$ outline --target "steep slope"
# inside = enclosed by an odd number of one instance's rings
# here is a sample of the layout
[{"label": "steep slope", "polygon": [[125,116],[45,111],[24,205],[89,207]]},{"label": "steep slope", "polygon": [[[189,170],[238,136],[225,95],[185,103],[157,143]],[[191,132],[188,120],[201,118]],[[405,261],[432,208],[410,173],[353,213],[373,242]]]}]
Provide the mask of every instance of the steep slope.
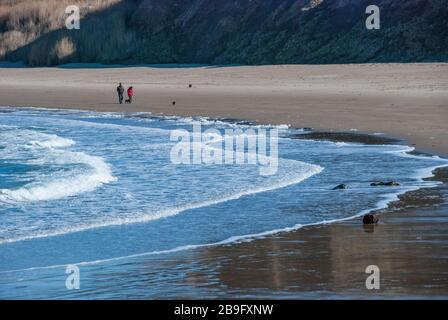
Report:
[{"label": "steep slope", "polygon": [[[58,30],[42,35],[34,42],[7,52],[6,58],[15,61],[22,60],[32,65],[48,65],[69,62],[137,63],[192,63],[215,64],[269,64],[292,63],[342,63],[448,61],[448,8],[446,0],[235,0],[231,1],[213,0],[124,0],[102,11],[86,15],[80,31]],[[377,4],[381,10],[381,30],[367,30],[365,26],[365,8],[371,4]],[[72,54],[63,55],[58,54],[57,46],[65,48]]]},{"label": "steep slope", "polygon": [[31,1],[27,0],[0,0],[0,59],[4,58],[5,54],[30,43],[49,32],[64,27],[64,20],[65,8],[70,5],[77,5],[82,9],[79,16],[84,17],[88,14],[102,10],[119,2],[121,0],[98,0],[94,1],[86,0],[35,0]]},{"label": "steep slope", "polygon": [[[177,62],[230,63],[256,64],[273,63],[319,63],[385,61],[424,61],[447,60],[448,47],[447,36],[448,7],[445,0],[384,0],[380,1],[362,0],[328,0],[320,1],[298,0],[247,0],[227,1],[205,0],[176,1],[146,0],[141,6],[138,16],[140,34],[144,34],[143,46],[139,53],[143,60],[171,59]],[[365,8],[371,4],[376,4],[381,8],[381,30],[366,30],[365,25]]]}]

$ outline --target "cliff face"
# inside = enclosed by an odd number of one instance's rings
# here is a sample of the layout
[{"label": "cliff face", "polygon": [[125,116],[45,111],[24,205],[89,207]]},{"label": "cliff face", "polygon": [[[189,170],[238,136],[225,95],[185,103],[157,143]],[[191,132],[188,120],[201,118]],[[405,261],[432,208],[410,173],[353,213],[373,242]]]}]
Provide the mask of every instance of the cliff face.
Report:
[{"label": "cliff face", "polygon": [[[192,63],[215,64],[269,64],[292,63],[342,63],[389,62],[448,61],[448,0],[234,0],[230,1],[216,0],[153,0],[133,1],[129,0],[87,17],[81,23],[81,30],[76,32],[61,29],[51,34],[44,34],[33,43],[6,54],[8,60],[23,60],[34,65],[68,62],[136,63]],[[381,12],[381,30],[367,30],[365,26],[365,8],[371,4],[379,5]],[[63,38],[67,38],[75,46],[71,54],[61,58],[46,59],[39,51],[49,53]]]},{"label": "cliff face", "polygon": [[93,2],[90,0],[35,0],[31,1],[27,0],[0,0],[0,61],[6,54],[33,42],[45,35],[64,26],[65,22],[63,15],[67,6],[76,5],[80,7],[80,16],[84,18],[88,13],[92,13],[103,10],[120,2],[122,0],[97,0]]}]

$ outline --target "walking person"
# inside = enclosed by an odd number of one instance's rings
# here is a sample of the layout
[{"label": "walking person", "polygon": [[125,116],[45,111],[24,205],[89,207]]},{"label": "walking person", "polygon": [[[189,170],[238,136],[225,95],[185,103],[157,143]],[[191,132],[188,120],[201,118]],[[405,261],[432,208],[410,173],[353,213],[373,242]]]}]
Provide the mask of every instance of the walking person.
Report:
[{"label": "walking person", "polygon": [[118,98],[119,100],[119,104],[122,104],[123,102],[124,87],[123,87],[121,82],[120,82],[118,87],[117,88]]},{"label": "walking person", "polygon": [[134,93],[133,87],[131,87],[133,86],[129,87],[127,91],[128,99],[127,101],[126,99],[126,103],[132,104],[132,100]]}]

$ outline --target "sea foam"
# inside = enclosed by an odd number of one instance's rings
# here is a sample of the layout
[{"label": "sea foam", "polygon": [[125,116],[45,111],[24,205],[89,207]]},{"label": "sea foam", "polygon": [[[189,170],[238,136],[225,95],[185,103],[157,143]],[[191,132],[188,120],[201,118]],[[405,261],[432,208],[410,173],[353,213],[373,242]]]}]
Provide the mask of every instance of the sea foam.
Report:
[{"label": "sea foam", "polygon": [[[82,152],[78,152],[70,151],[65,149],[75,144],[75,141],[57,136],[34,131],[26,129],[12,128],[10,126],[9,135],[2,134],[2,137],[9,141],[9,152],[13,152],[12,157],[17,156],[18,150],[23,149],[27,149],[33,156],[28,162],[31,164],[73,164],[84,165],[87,169],[81,171],[77,170],[62,177],[46,176],[39,176],[38,181],[34,181],[18,189],[0,189],[0,202],[10,203],[15,202],[25,202],[54,200],[94,190],[103,184],[111,182],[115,180],[112,174],[110,166],[100,157],[88,155]],[[15,138],[11,138],[13,134]]]},{"label": "sea foam", "polygon": [[[177,215],[189,210],[193,210],[218,204],[238,199],[243,197],[287,187],[291,185],[297,184],[325,170],[320,166],[289,159],[281,159],[282,164],[295,169],[286,175],[272,183],[268,183],[246,190],[225,194],[219,197],[202,200],[204,201],[193,202],[182,205],[151,212],[136,213],[130,216],[119,217],[109,217],[105,220],[97,221],[93,221],[89,223],[80,223],[75,226],[69,226],[55,230],[14,238],[0,240],[0,244],[56,236],[100,228],[148,222]],[[45,192],[52,190],[56,196],[64,196],[63,192],[57,191],[60,186],[56,181],[53,185],[41,190],[35,190],[35,196],[40,196],[45,197]],[[24,192],[26,196],[29,192]],[[92,187],[95,183],[96,182],[92,182]],[[89,185],[84,182],[84,185]],[[22,196],[21,193],[18,197]]]}]

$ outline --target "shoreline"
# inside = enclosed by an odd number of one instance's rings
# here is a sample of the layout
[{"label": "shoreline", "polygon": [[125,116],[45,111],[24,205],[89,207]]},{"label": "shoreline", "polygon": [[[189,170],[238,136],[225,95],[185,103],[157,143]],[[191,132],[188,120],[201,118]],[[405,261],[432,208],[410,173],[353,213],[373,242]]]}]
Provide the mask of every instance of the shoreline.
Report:
[{"label": "shoreline", "polygon": [[[293,134],[285,137],[292,139],[300,139],[307,140],[349,143],[357,143],[367,145],[399,145],[406,146],[415,150],[403,151],[403,153],[413,156],[420,156],[429,157],[436,156],[445,159],[444,155],[429,153],[418,149],[408,143],[408,141],[386,135],[382,133],[379,135],[365,132],[353,131],[346,132],[323,131],[316,131],[312,128],[288,127],[292,129],[304,130],[304,132],[297,134]],[[90,111],[102,113],[104,111],[98,111],[90,109],[78,109],[38,107],[32,107],[28,106],[18,107],[4,106],[0,105],[0,115],[5,109],[10,108],[43,110],[76,111]],[[448,164],[428,168],[428,176],[417,177],[422,180],[437,181],[443,183],[446,181],[439,181],[438,176],[438,172],[448,168]],[[207,117],[206,120],[211,121],[220,121],[227,122],[231,124],[258,125],[260,124],[251,120],[231,118],[233,119],[213,118]],[[386,208],[378,209],[362,210],[368,213],[376,213],[388,209],[390,204],[402,200],[398,199],[393,201],[388,201]],[[139,116],[146,113],[151,116],[163,118],[167,116],[183,117],[178,115],[174,115],[154,114],[150,112],[139,112]],[[407,194],[418,191],[422,189],[438,188],[436,185],[431,187],[423,187],[416,190],[410,190],[397,195],[398,198]],[[135,112],[125,112],[105,111],[111,113],[117,113],[133,115],[135,116]],[[349,218],[341,221],[350,221],[363,214],[359,213]],[[203,120],[204,116],[193,116]],[[262,125],[270,126],[271,124],[263,123]]]},{"label": "shoreline", "polygon": [[260,125],[267,126],[288,126],[289,129],[296,130],[303,130],[303,132],[289,137],[293,139],[298,139],[322,141],[334,142],[357,143],[368,145],[383,144],[393,144],[407,146],[415,149],[409,154],[418,154],[428,156],[437,156],[448,159],[448,153],[446,154],[440,149],[431,152],[426,148],[420,148],[415,144],[407,140],[400,137],[394,136],[384,133],[376,133],[361,131],[357,129],[348,131],[337,131],[317,130],[312,127],[294,127],[285,123],[279,123],[261,122],[250,119],[230,118],[212,117],[201,115],[183,116],[185,115],[173,114],[153,113],[149,111],[101,111],[91,108],[76,109],[74,108],[38,106],[10,106],[0,105],[0,114],[5,112],[5,109],[12,108],[24,109],[45,110],[70,111],[79,112],[89,112],[127,114],[133,116],[145,114],[151,117],[163,118],[168,117],[178,117],[204,119],[208,121],[220,121],[232,124],[240,124],[252,126]]},{"label": "shoreline", "polygon": [[[407,141],[421,151],[448,157],[448,133],[446,129],[448,93],[448,63],[410,64],[390,64],[341,65],[296,65],[224,67],[218,68],[162,68],[140,67],[91,69],[33,68],[0,68],[0,105],[45,107],[117,112],[150,112],[163,115],[196,116],[205,116],[213,118],[234,118],[253,121],[259,124],[287,124],[297,128],[310,127],[320,131],[348,132],[353,129],[368,133],[381,133]],[[120,105],[116,102],[115,88],[118,82],[135,87],[134,104]]]},{"label": "shoreline", "polygon": [[[448,133],[446,129],[448,90],[442,94],[439,88],[448,88],[448,64],[436,64],[446,69],[439,82],[433,64],[423,67],[424,79],[411,94],[413,85],[407,86],[404,80],[395,80],[403,75],[408,82],[413,77],[419,77],[418,72],[408,74],[401,69],[416,65],[392,65],[391,79],[384,68],[354,66],[346,72],[367,71],[367,76],[381,74],[372,84],[361,77],[359,88],[350,78],[348,83],[356,87],[346,91],[342,86],[348,82],[342,66],[323,66],[342,74],[328,83],[335,86],[334,80],[339,78],[343,83],[325,92],[325,86],[309,91],[305,86],[281,88],[291,75],[286,73],[277,84],[275,78],[263,79],[253,85],[243,85],[248,81],[256,81],[256,76],[285,69],[281,67],[249,68],[249,77],[239,73],[233,83],[230,71],[241,70],[239,66],[216,72],[208,78],[208,73],[199,67],[196,71],[193,91],[187,88],[188,78],[181,72],[180,80],[174,76],[180,71],[175,68],[156,73],[157,85],[144,83],[146,74],[155,71],[147,68],[137,68],[139,74],[133,79],[141,81],[139,91],[144,101],[151,101],[151,105],[140,103],[131,106],[119,105],[114,102],[113,82],[119,79],[121,72],[128,73],[130,68],[94,71],[103,76],[108,73],[107,84],[94,82],[99,78],[89,70],[74,70],[74,79],[53,70],[39,83],[40,67],[30,74],[9,70],[11,83],[0,79],[0,105],[21,106],[38,99],[37,104],[45,108],[88,110],[100,112],[150,112],[155,115],[204,116],[212,118],[239,119],[260,124],[288,124],[295,128],[314,128],[310,134],[316,138],[347,142],[377,142],[405,144],[416,149],[411,154],[435,155],[447,158],[448,152]],[[256,289],[253,297],[260,297],[264,288],[268,296],[305,297],[311,292],[325,292],[324,296],[368,298],[401,296],[406,297],[448,297],[448,278],[445,274],[448,267],[448,245],[448,168],[434,170],[434,179],[443,182],[437,186],[406,192],[377,212],[381,215],[379,225],[364,227],[359,218],[316,226],[306,226],[297,230],[270,235],[250,242],[232,244],[230,250],[226,245],[198,248],[181,256],[186,257],[192,255],[201,266],[202,274],[196,274],[194,279],[185,278],[185,282],[194,281],[203,286],[219,286],[207,283],[207,274],[218,274],[221,283],[228,288],[223,297],[244,297],[245,293]],[[380,292],[372,292],[365,289],[365,267],[371,264],[379,265],[384,278]],[[308,71],[306,84],[313,85],[315,80],[325,82],[332,73],[316,67],[304,68],[298,66],[295,71]],[[404,86],[392,92],[379,90],[389,85]],[[93,75],[86,84],[80,84],[83,75]],[[392,104],[400,105],[395,112],[387,113]],[[307,106],[297,105],[295,101],[303,97]],[[179,263],[187,265],[194,263],[180,257]],[[169,105],[172,100],[179,102],[175,106]],[[5,70],[0,69],[0,76],[5,75]],[[226,83],[220,86],[212,81]],[[376,107],[370,111],[370,102]]]},{"label": "shoreline", "polygon": [[[399,200],[393,202],[385,209],[379,210],[380,224],[364,226],[359,218],[326,225],[306,227],[298,230],[228,247],[223,246],[205,249],[199,254],[204,275],[211,270],[219,273],[219,278],[234,292],[223,296],[231,298],[242,296],[250,288],[264,289],[260,292],[251,294],[250,298],[292,298],[375,299],[406,298],[446,299],[448,295],[448,280],[445,275],[448,264],[444,257],[448,250],[444,244],[448,239],[445,235],[448,228],[448,215],[446,197],[448,193],[448,168],[436,170],[436,175],[433,179],[444,183],[438,186],[411,191],[399,196]],[[381,288],[378,292],[365,289],[365,268],[369,265],[377,265],[381,271]],[[213,263],[222,264],[218,271],[212,267]],[[251,259],[240,259],[245,256]]]},{"label": "shoreline", "polygon": [[[99,110],[87,107],[80,109],[62,107],[40,106],[33,107],[25,106],[6,106],[0,105],[0,115],[3,108],[14,108],[49,109],[62,111],[66,110],[71,111],[89,111],[101,113],[122,113],[126,114],[143,113],[147,113],[157,117],[177,117],[208,118],[206,120],[230,122],[234,121],[250,125],[279,126],[287,126],[291,129],[310,131],[303,134],[303,136],[309,135],[310,137],[306,138],[298,137],[293,137],[297,139],[318,140],[333,142],[339,142],[369,144],[375,144],[374,141],[383,141],[385,145],[394,143],[415,148],[413,152],[424,155],[437,156],[444,158],[448,158],[448,150],[434,146],[430,147],[420,146],[405,138],[399,135],[394,135],[382,132],[370,132],[357,129],[350,129],[350,131],[326,130],[321,128],[317,129],[313,127],[296,127],[286,123],[268,122],[245,118],[225,118],[201,115],[197,114],[187,115],[177,114],[153,113],[149,111],[116,111],[115,109],[107,110]],[[362,136],[357,139],[356,136]]]},{"label": "shoreline", "polygon": [[[347,223],[352,224],[365,214],[370,213],[384,215],[389,211],[393,211],[399,207],[401,211],[407,210],[407,203],[406,199],[413,198],[409,195],[418,194],[424,190],[436,189],[440,186],[434,185],[435,186],[422,187],[416,190],[408,190],[401,193],[394,193],[393,197],[398,199],[389,199],[377,202],[379,207],[381,203],[386,202],[385,207],[379,208],[365,209],[358,213],[350,217],[335,221],[315,223],[298,227],[290,227],[291,230],[274,230],[258,235],[250,235],[242,236],[237,242],[227,242],[228,239],[215,243],[200,245],[194,249],[199,250],[206,248],[213,250],[213,248],[229,244],[238,246],[242,244],[241,240],[247,239],[256,242],[261,240],[266,237],[278,237],[284,234],[297,233],[304,229],[318,228]],[[336,142],[358,143],[368,145],[377,145],[388,144],[408,146],[406,141],[391,138],[383,134],[379,135],[357,132],[336,132],[314,131],[308,127],[303,133],[286,136],[287,138]],[[419,179],[440,182],[445,185],[448,181],[448,165],[441,165],[427,171],[430,176],[419,177]],[[241,123],[245,125],[256,125],[256,123],[249,122],[245,120],[234,119],[206,118],[210,121],[223,121],[231,123]],[[61,111],[68,110],[63,108],[25,107],[19,107],[18,109],[22,108],[36,110],[57,110]],[[432,154],[423,153],[417,150],[402,152],[414,156],[420,156],[430,157]],[[18,108],[12,107],[0,106],[0,114],[8,108]],[[133,115],[133,113],[127,112],[120,112],[120,114],[129,115]],[[155,115],[151,113],[146,114],[156,117],[165,117],[162,115]],[[85,111],[77,109],[70,109],[70,111]],[[112,260],[119,259],[127,257],[118,257]],[[375,226],[362,226],[368,228]],[[291,128],[294,129],[303,129],[305,128]],[[139,116],[146,113],[142,112]]]},{"label": "shoreline", "polygon": [[[448,220],[448,167],[427,171],[435,175],[421,179],[442,182],[438,185],[406,191],[396,196],[396,200],[388,198],[385,208],[367,209],[349,218],[331,222],[308,225],[275,232],[267,232],[263,235],[241,237],[242,241],[231,242],[223,241],[214,244],[200,245],[190,250],[170,250],[164,255],[141,254],[139,260],[133,262],[132,272],[128,274],[127,280],[144,278],[145,266],[164,269],[164,265],[179,264],[184,272],[174,285],[170,285],[171,290],[164,293],[164,298],[192,298],[185,289],[193,284],[204,290],[203,297],[210,299],[218,298],[287,299],[351,299],[428,298],[446,299],[448,295],[448,279],[444,276],[448,263],[443,257],[448,255]],[[306,130],[302,133],[288,137],[339,142],[374,144],[395,144],[406,145],[406,141],[399,141],[383,135],[372,135],[356,132],[338,133]],[[377,264],[381,271],[381,290],[373,292],[365,289],[365,266]],[[360,218],[366,212],[380,214],[380,224],[364,226]],[[406,152],[414,156],[423,155],[417,151]],[[429,247],[425,246],[426,241],[435,242]],[[218,280],[210,281],[210,275],[214,275]],[[118,257],[111,260],[118,261],[127,257]],[[426,263],[428,259],[435,260],[430,264]],[[0,115],[5,109],[0,106]],[[381,207],[381,201],[376,204]],[[116,295],[120,297],[119,290]],[[417,230],[417,235],[412,237]]]},{"label": "shoreline", "polygon": [[[316,131],[312,128],[288,128],[290,129],[303,129],[304,132],[287,136],[288,138],[321,141],[349,143],[357,143],[367,145],[400,145],[415,149],[408,151],[403,151],[403,153],[413,156],[419,156],[430,157],[435,156],[443,158],[443,155],[430,153],[420,150],[410,145],[407,141],[395,137],[391,137],[385,134],[377,135],[370,133],[355,131],[344,132],[324,131]],[[394,193],[398,200],[386,200],[387,204],[384,208],[380,208],[366,209],[350,217],[335,222],[306,225],[286,232],[296,232],[303,228],[329,225],[346,221],[351,221],[365,214],[380,214],[396,202],[400,202],[402,197],[405,198],[408,193],[413,193],[423,189],[428,189],[437,188],[437,185],[429,187],[424,187],[414,190],[410,190],[397,194]],[[441,183],[448,183],[448,179],[444,181],[445,174],[440,175],[437,173],[447,171],[446,176],[448,176],[448,164],[428,168],[428,176],[422,176],[417,178],[426,181],[437,181]],[[90,111],[102,113],[103,112],[89,109],[72,109],[62,108],[32,107],[26,106],[22,107],[0,106],[0,115],[4,109],[11,108],[15,108],[34,109],[38,111],[40,109],[46,110],[73,111]],[[207,121],[220,121],[238,124],[240,123],[251,126],[260,124],[259,123],[244,119],[233,119],[213,118],[207,117]],[[167,116],[163,114],[155,114],[148,112],[139,112],[139,115],[146,113],[151,116],[163,118]],[[135,112],[124,112],[106,111],[110,113],[117,113],[133,115]],[[278,233],[283,233],[283,230],[276,233],[268,234],[268,236],[274,236]],[[193,116],[203,119],[203,116]],[[178,117],[183,117],[178,115],[172,115]],[[253,239],[257,240],[258,236]],[[262,124],[270,126],[270,124]],[[442,177],[440,181],[438,177]],[[209,244],[213,246],[216,244]]]}]

